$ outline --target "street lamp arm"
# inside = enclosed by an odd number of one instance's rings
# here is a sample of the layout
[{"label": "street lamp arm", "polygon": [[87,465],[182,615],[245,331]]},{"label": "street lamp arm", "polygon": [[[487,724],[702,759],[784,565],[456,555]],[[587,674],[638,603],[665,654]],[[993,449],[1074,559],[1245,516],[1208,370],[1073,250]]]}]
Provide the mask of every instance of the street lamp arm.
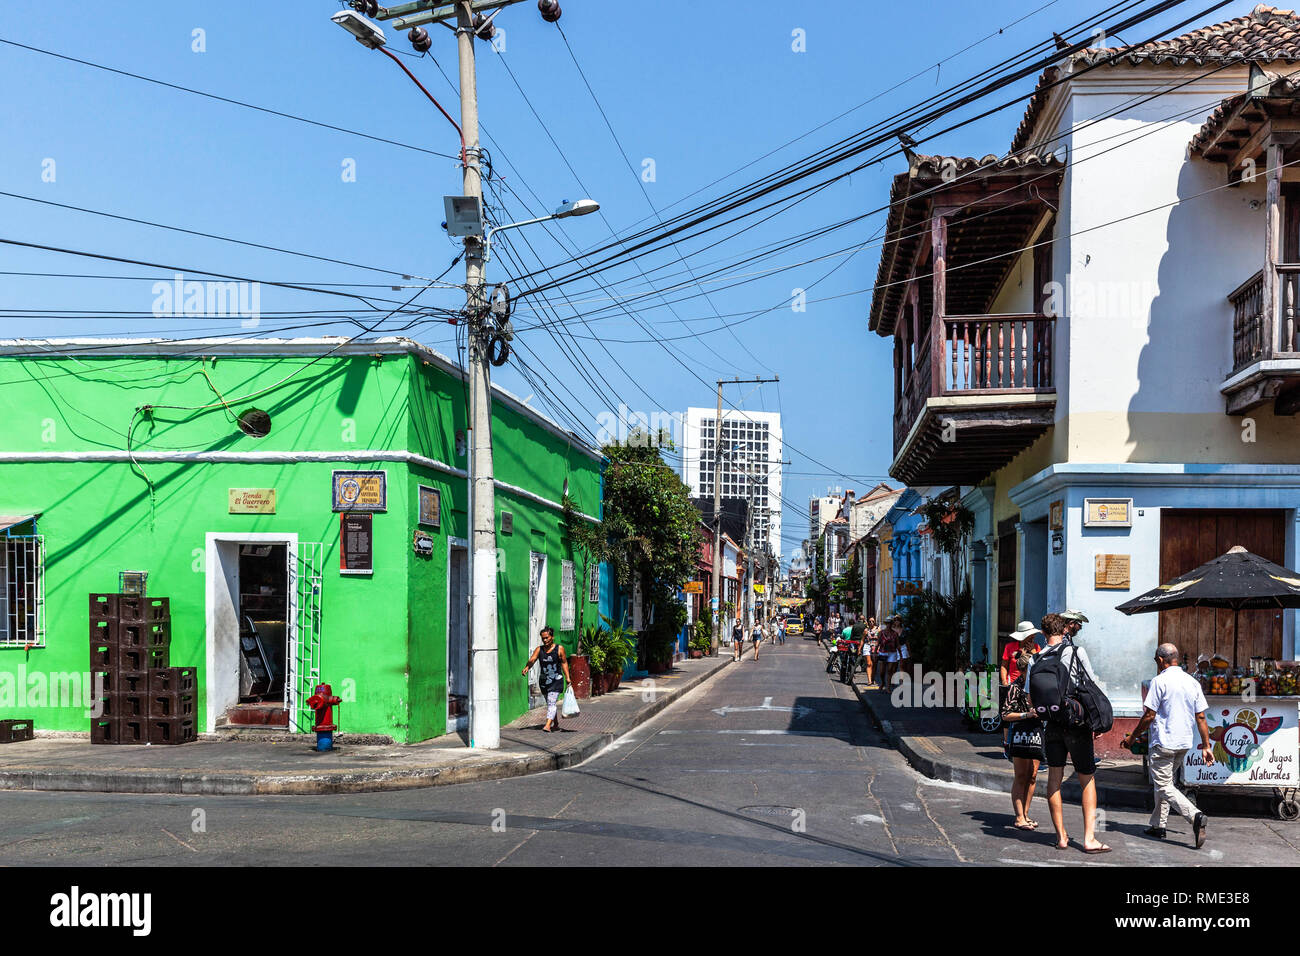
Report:
[{"label": "street lamp arm", "polygon": [[400,59],[382,46],[374,47],[395,63],[411,80],[453,126],[456,130],[460,139],[461,147],[461,158],[463,167],[467,165],[467,152],[463,132],[460,126],[456,121],[429,92],[415,75],[402,63]]},{"label": "street lamp arm", "polygon": [[491,227],[487,230],[484,240],[484,264],[490,261],[492,236],[496,233],[505,230],[548,221],[555,219],[557,215],[549,215],[514,223]]}]

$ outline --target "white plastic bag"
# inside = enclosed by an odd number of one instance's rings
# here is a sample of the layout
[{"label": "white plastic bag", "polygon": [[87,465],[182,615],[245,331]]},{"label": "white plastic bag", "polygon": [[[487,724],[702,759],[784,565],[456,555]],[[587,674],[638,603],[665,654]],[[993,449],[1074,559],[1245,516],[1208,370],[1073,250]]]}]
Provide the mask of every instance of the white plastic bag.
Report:
[{"label": "white plastic bag", "polygon": [[561,713],[563,717],[568,718],[577,715],[580,711],[575,694],[571,685],[565,689],[563,697]]}]

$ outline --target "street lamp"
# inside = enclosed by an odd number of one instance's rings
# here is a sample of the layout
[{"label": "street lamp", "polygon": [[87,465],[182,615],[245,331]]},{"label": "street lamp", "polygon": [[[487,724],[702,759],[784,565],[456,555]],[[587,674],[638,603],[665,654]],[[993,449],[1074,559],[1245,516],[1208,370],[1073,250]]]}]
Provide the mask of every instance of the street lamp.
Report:
[{"label": "street lamp", "polygon": [[351,9],[338,11],[331,16],[331,20],[347,30],[358,42],[371,49],[377,49],[385,45],[386,39],[381,29],[375,24]]},{"label": "street lamp", "polygon": [[591,199],[581,199],[573,202],[565,201],[550,215],[489,228],[486,233],[484,240],[484,264],[490,261],[492,236],[496,233],[505,230],[552,220],[586,215],[595,212],[600,208],[599,203]]}]

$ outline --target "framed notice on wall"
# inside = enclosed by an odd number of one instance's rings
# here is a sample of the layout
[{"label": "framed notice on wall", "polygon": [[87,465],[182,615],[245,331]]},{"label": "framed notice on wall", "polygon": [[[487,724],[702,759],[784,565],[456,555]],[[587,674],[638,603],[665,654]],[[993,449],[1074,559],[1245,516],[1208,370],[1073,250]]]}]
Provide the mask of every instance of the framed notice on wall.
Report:
[{"label": "framed notice on wall", "polygon": [[345,513],[340,516],[341,520],[340,539],[340,573],[347,575],[369,575],[373,573],[373,513]]},{"label": "framed notice on wall", "polygon": [[1064,529],[1064,500],[1057,500],[1050,503],[1049,508],[1049,529],[1053,531],[1059,531]]},{"label": "framed notice on wall", "polygon": [[332,476],[332,509],[336,512],[386,512],[386,471],[333,471]]},{"label": "framed notice on wall", "polygon": [[418,521],[420,525],[436,528],[440,528],[440,490],[419,484],[418,489],[418,504],[419,510]]},{"label": "framed notice on wall", "polygon": [[1129,590],[1131,586],[1131,556],[1127,554],[1097,554],[1095,560],[1095,589]]},{"label": "framed notice on wall", "polygon": [[1114,527],[1127,528],[1132,526],[1132,498],[1085,498],[1084,502],[1083,523],[1084,527]]}]

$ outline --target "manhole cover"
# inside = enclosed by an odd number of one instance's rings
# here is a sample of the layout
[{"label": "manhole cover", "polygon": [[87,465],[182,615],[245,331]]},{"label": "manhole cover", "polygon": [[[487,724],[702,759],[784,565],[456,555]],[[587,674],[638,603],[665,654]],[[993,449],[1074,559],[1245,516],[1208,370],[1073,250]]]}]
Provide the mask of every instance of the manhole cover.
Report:
[{"label": "manhole cover", "polygon": [[788,818],[797,812],[797,808],[786,806],[746,806],[738,809],[738,812],[767,816],[780,817]]}]

